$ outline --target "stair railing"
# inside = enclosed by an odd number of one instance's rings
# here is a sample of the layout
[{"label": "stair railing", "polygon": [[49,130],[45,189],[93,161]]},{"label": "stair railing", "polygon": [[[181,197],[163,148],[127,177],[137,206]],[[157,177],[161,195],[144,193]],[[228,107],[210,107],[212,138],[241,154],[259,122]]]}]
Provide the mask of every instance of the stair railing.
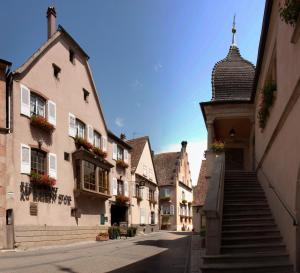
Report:
[{"label": "stair railing", "polygon": [[[256,174],[260,169],[263,176],[264,176],[267,182],[270,189],[272,189],[273,192],[277,198],[280,202],[283,207],[293,220],[293,224],[294,226],[298,226],[297,216],[296,218],[296,216],[285,202],[280,196],[276,189],[268,177],[263,170],[262,166],[260,165],[259,164],[256,170]],[[257,164],[258,164],[257,160],[255,160]]]},{"label": "stair railing", "polygon": [[225,165],[225,154],[223,153],[219,155],[213,154],[210,155],[210,162],[206,162],[212,165],[211,172],[208,183],[209,184],[204,206],[203,211],[205,215],[206,219],[206,255],[213,255],[220,254],[221,246],[221,237],[222,225],[223,209],[224,187]]}]

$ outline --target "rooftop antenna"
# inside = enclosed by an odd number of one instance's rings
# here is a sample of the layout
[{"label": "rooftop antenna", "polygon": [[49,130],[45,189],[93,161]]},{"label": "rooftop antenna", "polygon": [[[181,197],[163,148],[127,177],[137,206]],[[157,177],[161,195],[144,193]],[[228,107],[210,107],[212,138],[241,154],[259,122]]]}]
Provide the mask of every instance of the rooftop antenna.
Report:
[{"label": "rooftop antenna", "polygon": [[233,22],[232,31],[232,46],[236,46],[236,42],[235,38],[237,37],[235,37],[236,31],[236,25],[235,21],[236,15],[234,14]]}]

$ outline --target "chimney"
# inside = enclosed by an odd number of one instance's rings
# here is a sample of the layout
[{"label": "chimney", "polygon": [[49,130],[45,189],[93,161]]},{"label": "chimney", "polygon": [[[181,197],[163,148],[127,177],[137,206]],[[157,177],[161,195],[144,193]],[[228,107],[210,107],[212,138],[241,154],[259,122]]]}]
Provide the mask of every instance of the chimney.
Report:
[{"label": "chimney", "polygon": [[7,75],[9,72],[9,68],[10,70],[11,63],[5,60],[0,59],[0,128],[6,128],[7,126],[6,122],[7,120],[7,109],[8,111],[7,104]]},{"label": "chimney", "polygon": [[126,140],[126,135],[123,133],[120,134],[120,139],[124,141]]},{"label": "chimney", "polygon": [[54,7],[49,6],[47,10],[47,16],[48,32],[48,38],[49,40],[54,33],[55,33],[56,29],[56,12]]},{"label": "chimney", "polygon": [[182,141],[181,143],[182,149],[181,149],[184,153],[186,151],[187,143],[187,141]]}]

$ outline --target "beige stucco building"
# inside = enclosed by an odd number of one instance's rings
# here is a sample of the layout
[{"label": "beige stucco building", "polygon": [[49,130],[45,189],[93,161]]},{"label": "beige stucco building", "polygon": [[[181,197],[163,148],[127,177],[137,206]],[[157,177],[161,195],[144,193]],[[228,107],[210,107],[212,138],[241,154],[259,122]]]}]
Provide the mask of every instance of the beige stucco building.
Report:
[{"label": "beige stucco building", "polygon": [[154,157],[155,166],[157,175],[159,190],[160,220],[160,228],[168,230],[193,230],[193,225],[192,202],[193,200],[192,183],[188,159],[188,155],[186,150],[187,142],[183,140],[180,152],[175,152],[156,154]]},{"label": "beige stucco building", "polygon": [[[111,198],[111,182],[115,176],[111,171],[113,164],[111,148],[107,141],[108,133],[96,89],[88,62],[89,57],[70,35],[60,26],[56,29],[55,20],[56,16],[55,9],[50,7],[47,12],[48,24],[48,40],[20,67],[10,74],[5,73],[9,63],[1,60],[1,99],[1,150],[0,157],[1,165],[0,192],[1,196],[0,225],[0,248],[25,247],[42,244],[53,244],[71,242],[78,240],[94,239],[99,230],[106,229],[110,224],[109,198]],[[129,152],[126,160],[130,161]]]},{"label": "beige stucco building", "polygon": [[131,156],[131,186],[130,184],[131,192],[131,224],[138,228],[138,232],[148,233],[159,230],[159,209],[158,198],[159,194],[156,174],[153,161],[153,156],[149,137],[141,137],[129,140],[126,142],[132,147]]},{"label": "beige stucco building", "polygon": [[[299,42],[300,30],[299,13],[293,25],[288,24],[280,13],[280,7],[284,8],[286,12],[290,12],[284,1],[278,0],[267,0],[266,5],[256,67],[242,58],[235,43],[235,24],[233,28],[233,40],[227,57],[216,64],[212,74],[212,101],[200,103],[208,132],[208,150],[206,154],[207,171],[206,178],[209,186],[203,210],[206,217],[206,253],[203,257],[202,272],[212,272],[217,269],[221,270],[225,268],[231,272],[256,272],[257,266],[264,272],[298,272],[300,268],[300,237],[299,233],[300,207],[300,158],[299,154],[300,140],[299,122],[300,110],[300,73],[300,46]],[[225,148],[220,150],[220,146],[215,145],[215,140],[225,142]],[[214,260],[210,260],[210,255],[214,255]],[[226,258],[229,254],[231,259]]]}]

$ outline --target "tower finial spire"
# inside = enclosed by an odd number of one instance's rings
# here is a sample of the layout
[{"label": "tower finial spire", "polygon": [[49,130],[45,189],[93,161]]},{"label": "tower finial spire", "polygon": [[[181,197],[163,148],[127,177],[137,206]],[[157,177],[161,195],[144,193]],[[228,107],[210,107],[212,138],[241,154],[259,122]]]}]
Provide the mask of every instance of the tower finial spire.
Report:
[{"label": "tower finial spire", "polygon": [[234,14],[233,22],[232,31],[232,46],[236,46],[236,42],[235,37],[236,30],[235,21],[236,15]]}]

